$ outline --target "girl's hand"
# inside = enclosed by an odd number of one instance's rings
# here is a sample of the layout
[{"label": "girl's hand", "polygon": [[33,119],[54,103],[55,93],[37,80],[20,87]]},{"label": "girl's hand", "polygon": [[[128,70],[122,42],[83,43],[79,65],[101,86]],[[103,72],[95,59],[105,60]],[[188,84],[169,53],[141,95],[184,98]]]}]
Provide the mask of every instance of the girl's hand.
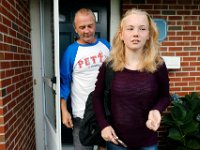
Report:
[{"label": "girl's hand", "polygon": [[146,122],[147,129],[148,127],[150,130],[157,131],[158,127],[159,128],[161,120],[161,115],[159,111],[157,110],[152,110],[149,112],[148,119]]},{"label": "girl's hand", "polygon": [[118,138],[114,130],[111,126],[109,126],[105,127],[101,132],[101,135],[104,140],[107,141],[114,143],[114,144],[118,144],[117,140]]}]

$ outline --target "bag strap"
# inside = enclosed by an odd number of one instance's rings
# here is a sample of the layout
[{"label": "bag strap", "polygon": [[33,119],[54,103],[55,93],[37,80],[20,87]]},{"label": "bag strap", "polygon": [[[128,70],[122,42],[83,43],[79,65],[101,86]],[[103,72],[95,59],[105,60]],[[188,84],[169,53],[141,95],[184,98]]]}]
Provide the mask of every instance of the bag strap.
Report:
[{"label": "bag strap", "polygon": [[113,76],[114,78],[114,72],[111,66],[112,64],[112,62],[108,62],[106,65],[106,69],[105,84],[106,88],[104,89],[107,91],[109,91],[111,87]]},{"label": "bag strap", "polygon": [[112,62],[108,62],[106,65],[105,79],[105,83],[104,98],[104,105],[106,116],[106,117],[110,117],[110,91],[112,83],[112,81],[114,77],[115,73],[112,68],[112,66],[111,68]]}]

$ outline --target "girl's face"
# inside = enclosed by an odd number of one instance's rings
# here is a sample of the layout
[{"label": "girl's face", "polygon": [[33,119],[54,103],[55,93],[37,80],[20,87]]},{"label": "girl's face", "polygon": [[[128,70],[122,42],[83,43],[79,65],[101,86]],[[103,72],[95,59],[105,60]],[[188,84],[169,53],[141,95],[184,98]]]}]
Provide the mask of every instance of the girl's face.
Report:
[{"label": "girl's face", "polygon": [[127,49],[136,51],[137,50],[143,50],[145,44],[148,39],[149,41],[149,23],[146,15],[138,14],[134,14],[127,16],[122,23],[122,27],[121,38],[124,42],[126,50]]}]

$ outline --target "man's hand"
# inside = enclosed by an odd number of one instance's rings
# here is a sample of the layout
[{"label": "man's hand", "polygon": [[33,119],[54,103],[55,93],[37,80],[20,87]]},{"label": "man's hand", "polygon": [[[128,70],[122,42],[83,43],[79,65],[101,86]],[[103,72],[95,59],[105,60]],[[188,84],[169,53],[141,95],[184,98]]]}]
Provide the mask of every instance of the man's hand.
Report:
[{"label": "man's hand", "polygon": [[73,124],[71,114],[67,111],[62,111],[62,121],[64,125],[68,128],[73,128]]},{"label": "man's hand", "polygon": [[73,124],[71,115],[68,111],[67,108],[67,104],[66,100],[62,99],[61,100],[61,105],[62,117],[62,121],[64,125],[68,128],[73,128]]},{"label": "man's hand", "polygon": [[161,120],[161,115],[159,111],[157,110],[151,110],[148,115],[148,120],[146,121],[146,125],[150,130],[157,131],[158,127],[159,128]]}]

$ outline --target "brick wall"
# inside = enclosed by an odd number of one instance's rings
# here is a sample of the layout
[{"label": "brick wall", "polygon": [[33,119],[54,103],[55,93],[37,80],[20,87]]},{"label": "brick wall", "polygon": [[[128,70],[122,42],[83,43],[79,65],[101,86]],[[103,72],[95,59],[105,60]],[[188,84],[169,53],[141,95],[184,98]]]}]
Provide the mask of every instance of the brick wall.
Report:
[{"label": "brick wall", "polygon": [[[174,70],[169,70],[170,84],[170,93],[176,93],[182,96],[192,92],[196,92],[200,93],[200,14],[200,0],[122,0],[122,10],[124,11],[128,9],[133,7],[145,10],[154,18],[161,18],[166,20],[168,24],[168,33],[167,37],[161,44],[161,51],[163,56],[180,56],[181,60],[181,68]],[[164,127],[160,126],[159,135],[160,139],[159,144],[161,147],[166,145],[166,141],[162,138],[165,133]]]},{"label": "brick wall", "polygon": [[34,112],[33,90],[32,75],[32,59],[31,55],[30,26],[30,11],[29,2],[24,0],[0,0],[0,149],[3,150],[28,150],[35,149],[35,135]]}]

